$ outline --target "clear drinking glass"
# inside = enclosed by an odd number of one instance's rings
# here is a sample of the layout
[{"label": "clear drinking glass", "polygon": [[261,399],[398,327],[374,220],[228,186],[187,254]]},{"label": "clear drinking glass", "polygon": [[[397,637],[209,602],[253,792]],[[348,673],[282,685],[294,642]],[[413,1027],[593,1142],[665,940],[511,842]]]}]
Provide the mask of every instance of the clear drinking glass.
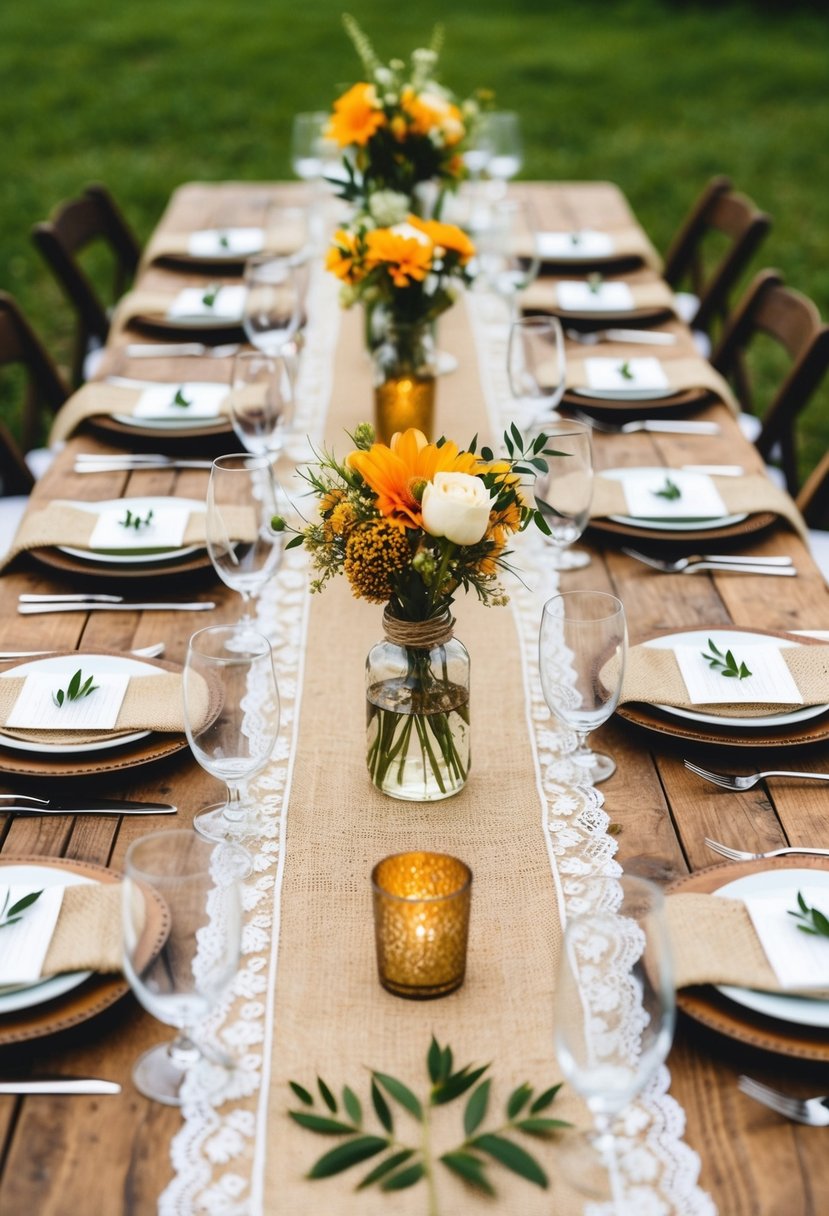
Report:
[{"label": "clear drinking glass", "polygon": [[[585,1194],[614,1201],[613,1212],[626,1212],[624,1183],[618,1170],[614,1123],[651,1078],[670,1050],[675,1020],[673,966],[662,892],[653,883],[630,875],[587,880],[584,893],[585,912],[568,920],[556,981],[554,1021],[555,1052],[565,1080],[585,1099],[595,1126],[587,1135],[570,1137],[562,1144],[562,1162],[569,1181]],[[625,1129],[626,1142],[635,1133]]]},{"label": "clear drinking glass", "polygon": [[251,603],[277,571],[282,555],[283,537],[271,527],[272,518],[278,513],[276,485],[270,455],[228,454],[213,461],[207,493],[206,534],[208,554],[216,572],[224,583],[242,596],[244,610],[236,629],[243,634],[252,627]]},{"label": "clear drinking glass", "polygon": [[484,285],[503,299],[509,307],[511,318],[514,314],[516,296],[534,281],[540,270],[540,255],[537,220],[531,204],[523,200],[504,199],[490,206],[485,225],[477,235],[478,262]]},{"label": "clear drinking glass", "polygon": [[242,319],[244,331],[251,344],[264,353],[277,356],[289,345],[300,323],[301,307],[301,286],[292,257],[263,254],[249,258],[245,264],[244,283],[246,288]]},{"label": "clear drinking glass", "polygon": [[264,767],[273,751],[279,731],[280,703],[270,644],[264,636],[251,630],[242,636],[233,626],[212,626],[196,632],[189,641],[183,674],[183,700],[186,737],[196,760],[207,772],[223,781],[227,788],[226,801],[197,814],[192,824],[198,833],[210,840],[240,839],[265,828],[264,820],[245,800],[241,785]]},{"label": "clear drinking glass", "polygon": [[292,422],[294,404],[291,378],[286,359],[282,356],[269,356],[257,351],[244,350],[236,355],[233,362],[231,385],[231,421],[235,434],[245,449],[252,454],[262,454],[274,459],[283,448]]},{"label": "clear drinking glass", "polygon": [[484,115],[484,137],[488,145],[489,153],[485,168],[486,172],[492,183],[491,190],[498,197],[503,197],[506,193],[508,182],[518,174],[523,164],[523,143],[519,117],[517,113],[509,111],[495,111]]},{"label": "clear drinking glass", "polygon": [[[212,1089],[227,1078],[215,1055],[200,1048],[192,1035],[226,993],[239,965],[242,920],[240,882],[246,871],[243,851],[235,847],[208,842],[191,830],[160,831],[135,840],[127,850],[122,889],[122,938],[125,975],[140,1004],[158,1020],[177,1029],[173,1042],[160,1044],[141,1056],[133,1069],[133,1079],[141,1094],[174,1107],[182,1104],[181,1088],[186,1075],[198,1068],[201,1083]],[[170,926],[159,949],[153,950],[153,938],[166,915]]]},{"label": "clear drinking glass", "polygon": [[305,181],[316,181],[322,178],[339,159],[339,151],[335,142],[328,139],[325,133],[330,117],[329,112],[300,112],[294,116],[292,128],[292,167],[296,176]]},{"label": "clear drinking glass", "polygon": [[550,316],[529,316],[514,320],[511,325],[507,353],[507,367],[510,389],[520,412],[520,424],[536,423],[539,427],[558,417],[554,412],[562,397],[566,386],[566,361],[563,330],[559,318]]},{"label": "clear drinking glass", "polygon": [[560,420],[542,424],[543,432],[549,437],[546,449],[556,455],[546,455],[547,471],[537,473],[534,488],[536,504],[550,530],[549,536],[551,565],[558,570],[574,570],[590,565],[590,555],[584,550],[570,548],[584,531],[588,518],[593,489],[593,475],[591,429],[584,423]]},{"label": "clear drinking glass", "polygon": [[620,600],[608,593],[592,591],[573,591],[552,597],[544,606],[539,637],[539,661],[542,689],[548,707],[563,724],[576,732],[579,746],[571,759],[583,769],[585,780],[595,784],[607,779],[615,772],[616,764],[609,756],[591,752],[587,745],[589,733],[604,723],[614,713],[621,691],[627,647],[627,630],[624,608]]}]

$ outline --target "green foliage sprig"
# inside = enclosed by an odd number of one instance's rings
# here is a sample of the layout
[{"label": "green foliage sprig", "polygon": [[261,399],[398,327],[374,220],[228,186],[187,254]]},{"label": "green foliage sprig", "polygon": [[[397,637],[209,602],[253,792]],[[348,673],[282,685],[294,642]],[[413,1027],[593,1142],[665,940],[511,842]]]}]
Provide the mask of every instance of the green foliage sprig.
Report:
[{"label": "green foliage sprig", "polygon": [[618,370],[623,379],[628,380],[634,380],[634,374],[630,366],[628,361],[624,361],[619,366]]},{"label": "green foliage sprig", "polygon": [[214,307],[221,288],[221,284],[212,283],[207,287],[202,296],[202,302],[206,308],[210,308]]},{"label": "green foliage sprig", "polygon": [[[406,1189],[425,1179],[429,1188],[429,1214],[438,1214],[435,1190],[435,1163],[431,1143],[431,1111],[469,1093],[463,1116],[463,1138],[457,1147],[437,1158],[445,1167],[484,1195],[496,1194],[486,1169],[494,1161],[544,1190],[548,1185],[548,1175],[531,1154],[511,1136],[517,1133],[545,1139],[571,1126],[568,1122],[549,1117],[546,1113],[562,1085],[556,1084],[536,1096],[532,1084],[521,1083],[507,1098],[504,1120],[491,1130],[483,1130],[489,1107],[491,1078],[483,1076],[491,1065],[454,1067],[452,1050],[432,1037],[425,1062],[431,1087],[425,1101],[399,1079],[376,1070],[371,1071],[371,1103],[382,1133],[366,1130],[362,1103],[350,1086],[344,1086],[340,1103],[322,1077],[316,1080],[322,1109],[314,1110],[318,1100],[309,1090],[293,1080],[289,1085],[303,1107],[287,1112],[298,1125],[317,1134],[340,1137],[341,1142],[318,1159],[307,1174],[310,1179],[327,1178],[384,1153],[382,1159],[356,1185],[358,1191],[377,1184],[384,1193]],[[401,1107],[421,1126],[420,1142],[408,1144],[395,1133],[394,1105]]]},{"label": "green foliage sprig", "polygon": [[23,912],[37,901],[42,894],[42,889],[38,891],[29,893],[17,901],[10,907],[8,906],[11,895],[11,890],[7,889],[3,905],[0,909],[0,929],[15,924],[21,920]]},{"label": "green foliage sprig", "polygon": [[170,404],[184,408],[187,408],[193,404],[192,399],[187,399],[184,394],[183,390],[180,386],[176,392]]},{"label": "green foliage sprig", "polygon": [[823,936],[829,938],[829,917],[816,908],[808,906],[800,891],[798,891],[797,898],[799,911],[789,910],[788,914],[801,922],[796,926],[799,930],[807,934]]},{"label": "green foliage sprig", "polygon": [[149,510],[146,516],[142,518],[137,512],[134,513],[127,507],[125,518],[119,521],[120,526],[138,531],[143,527],[149,527],[153,519],[153,509]]},{"label": "green foliage sprig", "polygon": [[53,695],[53,702],[59,709],[67,702],[77,701],[91,694],[100,687],[93,684],[94,676],[90,676],[84,681],[81,668],[71,678],[66,690],[58,689]]},{"label": "green foliage sprig", "polygon": [[661,489],[652,491],[652,495],[671,501],[679,499],[682,493],[679,487],[667,476],[665,483]]},{"label": "green foliage sprig", "polygon": [[723,654],[709,637],[708,642],[709,653],[701,652],[702,656],[708,663],[710,668],[717,670],[725,677],[742,679],[752,676],[751,672],[743,660],[738,664],[730,648]]}]

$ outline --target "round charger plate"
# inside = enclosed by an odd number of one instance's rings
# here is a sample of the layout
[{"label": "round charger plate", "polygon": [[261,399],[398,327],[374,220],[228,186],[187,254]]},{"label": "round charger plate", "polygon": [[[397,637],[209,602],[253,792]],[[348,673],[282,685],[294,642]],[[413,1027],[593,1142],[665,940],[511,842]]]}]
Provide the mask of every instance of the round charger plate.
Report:
[{"label": "round charger plate", "polygon": [[[80,1024],[111,1006],[129,990],[127,983],[120,974],[92,975],[68,991],[43,1003],[0,1015],[0,1046],[31,1040],[58,1032]],[[75,876],[80,880],[114,883],[121,881],[121,873],[96,863],[58,858],[32,856],[4,858],[0,855],[0,866],[26,866],[47,867]],[[154,892],[140,950],[144,965],[160,950],[170,930],[169,908]]]},{"label": "round charger plate", "polygon": [[[677,1006],[689,1017],[710,1029],[751,1046],[775,1053],[820,1062],[829,1062],[829,1031],[778,1019],[750,1009],[729,999],[713,986],[702,986],[680,990],[677,994]],[[745,862],[728,862],[703,869],[677,880],[666,889],[666,893],[712,893],[732,882],[743,879],[749,875],[786,870],[828,871],[829,859],[803,855]]]},{"label": "round charger plate", "polygon": [[595,416],[600,420],[604,418],[615,423],[639,417],[683,416],[716,402],[715,398],[709,390],[692,388],[674,391],[667,395],[652,399],[638,398],[597,398],[587,389],[566,388],[562,400],[563,408],[570,407]]},{"label": "round charger plate", "polygon": [[[110,442],[122,442],[128,447],[137,438],[145,438],[152,441],[152,450],[161,450],[165,447],[182,449],[182,441],[189,441],[185,454],[197,458],[215,451],[217,455],[226,450],[226,439],[233,435],[232,427],[228,417],[223,416],[216,420],[203,420],[185,427],[167,428],[163,430],[148,424],[147,419],[135,420],[129,424],[114,417],[106,415],[95,415],[87,421],[88,428]],[[205,441],[196,448],[192,446],[193,439]],[[221,445],[217,446],[216,440],[221,440]]]},{"label": "round charger plate", "polygon": [[[719,532],[723,529],[742,523],[747,519],[746,513],[731,513],[716,517],[704,517],[693,519],[673,518],[640,518],[623,514],[607,516],[607,521],[640,531],[650,531],[669,534],[698,533],[701,528]],[[664,469],[660,467],[628,467],[602,470],[601,475],[606,478],[629,484],[640,481],[653,474],[673,476],[682,488],[688,475],[681,470]]]}]

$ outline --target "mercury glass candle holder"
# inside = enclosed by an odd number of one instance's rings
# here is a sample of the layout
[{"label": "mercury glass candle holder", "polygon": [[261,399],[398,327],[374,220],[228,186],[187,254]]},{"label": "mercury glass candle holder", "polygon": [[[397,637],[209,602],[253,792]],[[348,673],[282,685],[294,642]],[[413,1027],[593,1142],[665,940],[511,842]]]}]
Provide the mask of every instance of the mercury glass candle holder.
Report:
[{"label": "mercury glass candle holder", "polygon": [[452,856],[430,852],[407,852],[386,857],[374,867],[371,878],[372,886],[378,970],[381,984],[391,993],[414,999],[434,998],[453,992],[462,984],[465,973],[472,877],[472,872],[466,864]]}]

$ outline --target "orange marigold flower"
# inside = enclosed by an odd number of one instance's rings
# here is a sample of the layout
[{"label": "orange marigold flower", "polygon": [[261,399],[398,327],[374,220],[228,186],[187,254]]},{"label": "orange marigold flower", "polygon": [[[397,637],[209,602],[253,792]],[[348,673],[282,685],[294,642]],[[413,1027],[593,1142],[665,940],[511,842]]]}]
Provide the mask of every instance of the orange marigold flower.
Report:
[{"label": "orange marigold flower", "polygon": [[384,265],[396,287],[405,287],[414,282],[423,282],[432,267],[433,245],[413,229],[412,235],[394,228],[380,228],[368,232],[366,236],[366,265],[369,270]]},{"label": "orange marigold flower", "polygon": [[352,531],[347,539],[344,566],[344,572],[351,586],[354,596],[378,603],[388,602],[393,590],[391,579],[394,575],[406,568],[411,559],[411,552],[404,531],[391,521],[381,519],[363,524]]},{"label": "orange marigold flower", "polygon": [[403,89],[401,96],[401,107],[409,118],[410,129],[412,133],[425,136],[436,130],[440,131],[447,146],[451,146],[459,142],[465,131],[459,108],[437,93],[417,93],[409,86]]},{"label": "orange marigold flower", "polygon": [[483,466],[474,454],[460,451],[454,442],[448,441],[439,447],[428,442],[425,435],[414,427],[393,436],[389,446],[375,442],[368,451],[353,451],[345,462],[359,474],[376,496],[376,505],[381,514],[407,528],[423,528],[421,504],[413,491],[427,481],[432,481],[437,472],[460,472],[473,475]]},{"label": "orange marigold flower", "polygon": [[353,144],[364,147],[379,128],[385,124],[386,118],[380,104],[375,86],[365,82],[361,82],[354,85],[335,101],[332,114],[327,125],[326,135],[343,147]]},{"label": "orange marigold flower", "polygon": [[431,240],[435,247],[448,252],[454,252],[458,254],[461,265],[465,265],[476,253],[475,246],[466,233],[460,228],[454,225],[432,220],[423,220],[413,215],[408,217],[408,223],[424,233]]},{"label": "orange marigold flower", "polygon": [[356,283],[365,277],[366,269],[362,262],[357,235],[340,228],[334,235],[332,244],[327,251],[325,262],[326,268],[346,283]]}]

